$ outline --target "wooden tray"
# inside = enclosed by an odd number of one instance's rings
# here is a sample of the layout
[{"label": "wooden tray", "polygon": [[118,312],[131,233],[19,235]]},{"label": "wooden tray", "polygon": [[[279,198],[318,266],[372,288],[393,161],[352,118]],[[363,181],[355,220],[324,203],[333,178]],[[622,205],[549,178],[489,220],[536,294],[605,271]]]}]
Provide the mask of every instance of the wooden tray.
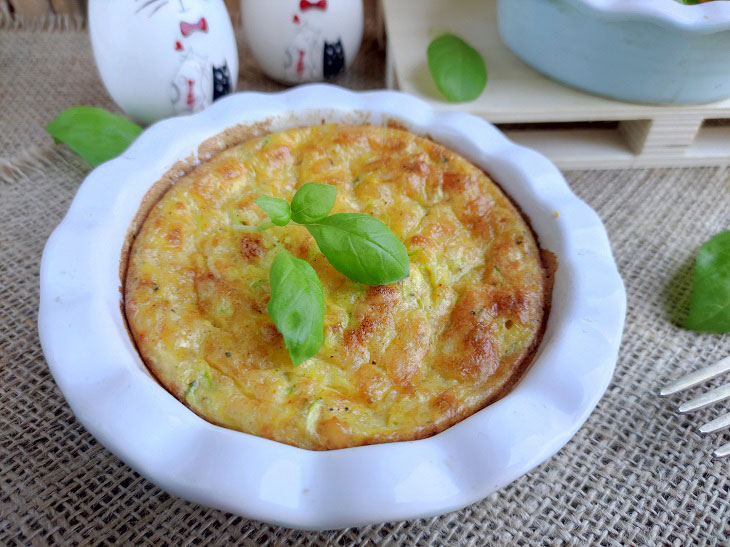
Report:
[{"label": "wooden tray", "polygon": [[[660,106],[626,103],[584,93],[548,79],[518,59],[500,40],[496,20],[496,0],[382,0],[387,34],[387,86],[420,97],[439,109],[465,111],[478,115],[500,126],[511,139],[541,151],[563,169],[588,169],[676,166],[717,165],[728,163],[730,157],[730,99],[703,105],[677,106]],[[426,51],[430,41],[443,32],[451,32],[460,36],[481,52],[487,63],[489,78],[486,90],[477,100],[467,103],[452,104],[441,99],[430,77],[426,62]]]}]

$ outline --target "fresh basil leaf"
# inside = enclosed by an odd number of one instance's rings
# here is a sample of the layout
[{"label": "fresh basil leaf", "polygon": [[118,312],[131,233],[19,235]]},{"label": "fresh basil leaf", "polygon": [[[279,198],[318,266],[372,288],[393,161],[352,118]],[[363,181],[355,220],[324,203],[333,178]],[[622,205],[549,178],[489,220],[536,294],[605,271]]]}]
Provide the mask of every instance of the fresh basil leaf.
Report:
[{"label": "fresh basil leaf", "polygon": [[260,206],[269,217],[274,224],[278,226],[284,226],[288,224],[291,219],[291,212],[289,204],[286,200],[270,196],[262,196],[256,199],[256,204]]},{"label": "fresh basil leaf", "polygon": [[269,272],[271,295],[267,308],[269,314],[284,339],[287,350],[294,366],[298,366],[302,362],[316,354],[322,346],[324,333],[324,295],[320,281],[311,265],[304,261],[296,258],[283,248],[275,258]]},{"label": "fresh basil leaf", "polygon": [[479,52],[473,48],[462,39],[452,34],[445,34],[431,41],[427,50],[427,57],[430,73],[439,91],[451,102],[469,101],[477,98],[485,88],[487,80],[487,72],[485,64]]},{"label": "fresh basil leaf", "polygon": [[62,142],[68,145],[70,149],[78,154],[94,167],[121,154],[136,138],[142,130],[138,125],[123,117],[109,112],[101,108],[82,106],[76,106],[68,109],[61,113],[44,128],[53,137],[56,142]]},{"label": "fresh basil leaf", "polygon": [[700,247],[695,262],[689,314],[685,324],[688,329],[707,332],[725,333],[730,332],[730,231],[725,231],[715,236]]},{"label": "fresh basil leaf", "polygon": [[397,236],[382,222],[371,216],[354,213],[342,213],[327,217],[306,227],[315,239],[322,253],[337,270],[352,280],[369,285],[383,285],[399,281],[409,275],[409,259],[407,249]]},{"label": "fresh basil leaf", "polygon": [[291,202],[292,219],[299,224],[307,224],[319,221],[328,215],[334,206],[336,195],[336,189],[334,186],[310,182],[301,186],[295,194]]}]

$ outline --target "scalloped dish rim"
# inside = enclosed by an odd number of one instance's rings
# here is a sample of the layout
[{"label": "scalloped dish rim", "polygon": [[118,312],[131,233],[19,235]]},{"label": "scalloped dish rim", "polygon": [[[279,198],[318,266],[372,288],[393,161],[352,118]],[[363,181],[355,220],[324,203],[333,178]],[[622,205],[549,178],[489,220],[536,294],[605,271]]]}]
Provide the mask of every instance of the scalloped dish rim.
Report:
[{"label": "scalloped dish rim", "polygon": [[[352,92],[330,85],[312,84],[277,93],[238,93],[220,100],[199,114],[163,120],[145,130],[125,153],[92,171],[79,189],[66,216],[47,241],[41,264],[40,339],[49,368],[75,415],[91,434],[124,462],[162,488],[185,499],[261,521],[301,529],[332,529],[437,515],[475,503],[540,464],[566,444],[592,412],[610,382],[617,359],[626,309],[625,289],[614,261],[606,232],[597,214],[573,194],[558,169],[540,154],[511,142],[492,125],[472,115],[436,111],[419,99],[394,91]],[[522,209],[543,247],[557,255],[552,311],[532,365],[507,396],[438,434],[426,439],[315,452],[219,427],[200,418],[166,391],[146,369],[127,333],[121,305],[119,266],[129,231],[149,189],[183,159],[189,166],[206,157],[201,145],[234,126],[254,126],[267,120],[267,132],[325,121],[383,124],[394,120],[408,130],[445,145],[486,171]]]},{"label": "scalloped dish rim", "polygon": [[641,20],[681,30],[689,33],[706,34],[730,30],[730,2],[721,0],[692,5],[681,4],[675,0],[644,0],[643,2],[635,0],[566,0],[574,5],[587,7],[600,13],[603,17],[622,21]]}]

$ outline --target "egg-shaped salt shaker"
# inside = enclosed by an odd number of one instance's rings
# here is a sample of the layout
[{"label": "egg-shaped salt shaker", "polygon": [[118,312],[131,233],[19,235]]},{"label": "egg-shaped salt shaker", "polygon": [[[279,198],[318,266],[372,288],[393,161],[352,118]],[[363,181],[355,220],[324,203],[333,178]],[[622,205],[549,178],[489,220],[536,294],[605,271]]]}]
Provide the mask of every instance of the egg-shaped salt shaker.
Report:
[{"label": "egg-shaped salt shaker", "polygon": [[109,93],[122,110],[137,121],[146,124],[162,118],[201,110],[218,98],[234,90],[238,73],[238,56],[233,28],[223,0],[89,0],[88,11],[91,42],[99,73]]},{"label": "egg-shaped salt shaker", "polygon": [[252,54],[260,68],[273,79],[290,84],[331,79],[349,67],[359,49],[363,32],[363,0],[241,0],[241,11],[245,35]]}]

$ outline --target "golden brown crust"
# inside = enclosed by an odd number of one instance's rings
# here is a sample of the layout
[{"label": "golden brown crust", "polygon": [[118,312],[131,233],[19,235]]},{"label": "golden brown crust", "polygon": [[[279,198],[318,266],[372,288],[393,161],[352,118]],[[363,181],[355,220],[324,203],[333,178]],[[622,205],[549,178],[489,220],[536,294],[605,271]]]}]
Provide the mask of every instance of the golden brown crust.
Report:
[{"label": "golden brown crust", "polygon": [[[311,449],[325,449],[427,437],[442,430],[507,393],[525,369],[540,339],[549,302],[550,270],[545,269],[532,231],[503,193],[482,172],[446,148],[398,129],[363,126],[324,125],[287,131],[249,140],[219,153],[181,178],[150,211],[132,247],[125,282],[125,314],[141,356],[163,385],[202,417],[221,425]],[[290,252],[312,263],[326,291],[325,344],[318,355],[293,369],[282,340],[266,312],[268,268],[277,250],[260,235],[233,231],[234,223],[258,224],[266,219],[253,200],[264,194],[290,199],[298,186],[309,181],[332,184],[339,188],[334,212],[357,211],[379,217],[405,242],[411,254],[411,276],[387,287],[364,287],[343,277],[325,260],[306,231],[292,226],[270,231]]]}]

